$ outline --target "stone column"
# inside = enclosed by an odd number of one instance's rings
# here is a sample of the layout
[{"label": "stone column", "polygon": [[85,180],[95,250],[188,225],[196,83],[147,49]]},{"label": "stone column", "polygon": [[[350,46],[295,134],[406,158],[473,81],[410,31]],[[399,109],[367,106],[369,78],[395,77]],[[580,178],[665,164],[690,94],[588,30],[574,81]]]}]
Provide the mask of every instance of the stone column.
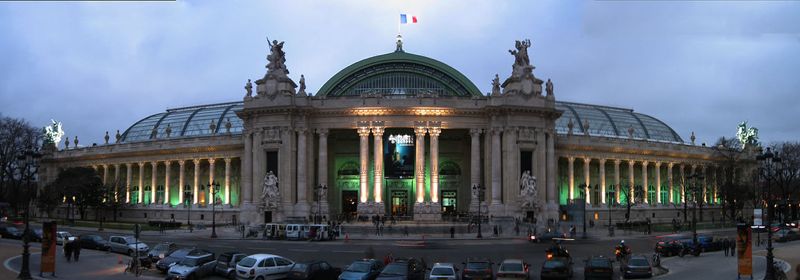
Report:
[{"label": "stone column", "polygon": [[550,218],[557,219],[558,197],[558,191],[556,185],[556,172],[558,159],[555,156],[555,145],[554,143],[556,135],[553,131],[548,129],[546,137],[547,146],[546,144],[547,178],[547,190],[548,188],[547,196],[548,204],[550,205],[552,214],[556,215]]},{"label": "stone column", "polygon": [[656,161],[655,164],[655,172],[656,178],[655,176],[656,184],[656,201],[658,205],[662,204],[661,191],[661,166],[661,162]]},{"label": "stone column", "polygon": [[108,175],[108,164],[103,164],[103,175],[102,179],[103,185],[107,185]]},{"label": "stone column", "polygon": [[138,163],[139,169],[139,175],[138,182],[139,180],[138,193],[138,199],[137,204],[143,204],[143,200],[144,196],[143,191],[144,193],[144,182],[143,180],[144,176],[144,172],[145,162],[140,162]]},{"label": "stone column", "polygon": [[438,137],[441,132],[441,127],[431,126],[428,130],[430,137],[430,145],[431,175],[431,192],[430,196],[433,203],[438,203],[439,201],[438,197],[439,193],[439,185],[438,162],[438,156],[439,152]]},{"label": "stone column", "polygon": [[618,159],[614,159],[614,175],[615,195],[615,201],[617,204],[621,203],[620,194],[621,189],[620,186],[620,169],[619,169],[621,162],[622,161]]},{"label": "stone column", "polygon": [[157,179],[157,165],[158,167],[157,161],[152,161],[151,164],[151,189],[150,198],[151,198],[150,202],[151,204],[155,204],[157,203],[156,199]]},{"label": "stone column", "polygon": [[708,203],[707,189],[708,183],[707,185],[707,180],[708,176],[706,171],[706,167],[704,164],[702,167],[701,165],[701,170],[703,177],[702,183],[701,188],[702,186],[702,192],[701,196],[703,203]]},{"label": "stone column", "polygon": [[713,172],[712,191],[713,191],[712,200],[712,204],[718,202],[718,182],[717,173],[718,167],[714,166],[712,170]]},{"label": "stone column", "polygon": [[201,160],[199,159],[193,159],[194,165],[194,171],[193,192],[193,204],[198,204],[198,194],[199,186],[200,166]]},{"label": "stone column", "polygon": [[132,163],[127,163],[125,164],[127,171],[126,176],[126,180],[125,184],[126,188],[125,190],[126,192],[126,196],[125,203],[130,203],[131,199],[130,198],[132,174]]},{"label": "stone column", "polygon": [[230,205],[230,182],[231,168],[231,164],[232,158],[224,158],[225,164],[224,192],[224,204],[226,204]]},{"label": "stone column", "polygon": [[[383,122],[372,122],[373,126],[372,131],[374,143],[374,163],[374,175],[373,196],[373,200],[377,203],[382,203],[382,194],[383,172],[383,149],[382,136],[384,132]],[[383,209],[379,209],[379,213],[382,213]]]},{"label": "stone column", "polygon": [[120,164],[114,164],[114,202],[118,202],[119,198],[119,193],[120,173]]},{"label": "stone column", "polygon": [[164,161],[165,167],[165,173],[164,194],[164,204],[170,205],[169,197],[170,198],[170,169],[171,161],[169,160]]},{"label": "stone column", "polygon": [[583,158],[584,180],[584,184],[585,202],[586,204],[590,204],[591,199],[590,186],[590,166],[591,158],[587,157]]},{"label": "stone column", "polygon": [[681,203],[685,203],[686,201],[685,182],[686,178],[685,177],[685,164],[681,164],[680,169],[680,188]]},{"label": "stone column", "polygon": [[185,160],[181,159],[182,160],[178,160],[179,168],[179,194],[178,192],[179,198],[179,204],[184,204],[185,202],[184,194],[185,174],[184,172],[185,168]]},{"label": "stone column", "polygon": [[575,158],[569,155],[568,160],[568,169],[569,197],[569,201],[575,200],[574,199],[574,162]]},{"label": "stone column", "polygon": [[629,191],[628,196],[629,200],[631,204],[635,203],[635,186],[634,169],[635,161],[632,160],[628,160],[629,168],[629,189],[625,191]]},{"label": "stone column", "polygon": [[[326,187],[328,182],[328,146],[327,137],[329,132],[328,129],[317,129],[317,133],[319,134],[318,161],[318,183]],[[329,213],[328,201],[327,197],[320,197],[321,201],[321,212],[326,215]],[[331,191],[330,187],[328,190]]]},{"label": "stone column", "polygon": [[415,163],[416,193],[416,202],[420,203],[424,202],[425,189],[424,186],[425,150],[425,135],[427,131],[426,124],[425,122],[415,122],[416,150],[415,159]]},{"label": "stone column", "polygon": [[296,129],[298,138],[297,151],[297,203],[296,211],[303,216],[307,216],[308,214],[309,206],[307,198],[308,187],[307,180],[308,176],[307,163],[308,160],[307,155],[307,130],[304,126]]},{"label": "stone column", "polygon": [[248,204],[253,202],[253,165],[252,161],[253,157],[253,133],[247,130],[244,134],[244,151],[240,168],[241,172],[240,189],[241,193],[240,202],[241,205]]},{"label": "stone column", "polygon": [[491,206],[499,206],[501,203],[501,189],[502,185],[501,160],[501,142],[500,135],[503,131],[499,128],[493,128],[491,132],[491,170],[492,178],[491,180],[492,184],[491,189],[492,193],[492,197]]},{"label": "stone column", "polygon": [[599,161],[599,172],[601,189],[600,192],[601,204],[606,204],[606,182],[605,167],[606,159],[604,158],[600,158]]},{"label": "stone column", "polygon": [[669,161],[668,165],[668,172],[667,176],[668,180],[669,198],[669,202],[670,204],[674,204],[674,189],[673,170],[674,163]]},{"label": "stone column", "polygon": [[647,169],[649,162],[647,161],[643,161],[642,164],[642,172],[643,192],[643,200],[644,204],[649,204],[649,200],[648,171],[648,167]]},{"label": "stone column", "polygon": [[368,198],[368,180],[367,176],[369,155],[368,154],[368,145],[369,147],[368,139],[370,132],[370,128],[365,126],[359,127],[357,131],[359,135],[360,139],[360,203],[366,203]]},{"label": "stone column", "polygon": [[470,178],[471,176],[471,186],[476,186],[481,184],[480,181],[480,139],[481,129],[470,129],[471,141]]}]

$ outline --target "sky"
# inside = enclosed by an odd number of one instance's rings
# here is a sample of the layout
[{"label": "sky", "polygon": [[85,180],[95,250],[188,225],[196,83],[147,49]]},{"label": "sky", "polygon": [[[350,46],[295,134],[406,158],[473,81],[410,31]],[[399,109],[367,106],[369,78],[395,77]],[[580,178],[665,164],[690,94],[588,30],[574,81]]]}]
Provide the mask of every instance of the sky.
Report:
[{"label": "sky", "polygon": [[[79,137],[81,144],[102,143],[105,132],[124,131],[136,121],[169,108],[243,100],[245,80],[263,78],[268,51],[267,38],[285,41],[286,63],[295,82],[304,73],[309,90],[313,93],[342,68],[365,58],[394,51],[398,30],[404,37],[404,51],[437,59],[464,73],[483,93],[491,91],[491,80],[497,72],[503,80],[510,75],[514,58],[508,52],[516,40],[531,39],[529,54],[536,78],[553,80],[556,100],[630,108],[666,122],[687,142],[693,130],[699,143],[713,144],[720,136],[733,137],[741,120],[760,129],[761,142],[800,141],[800,1],[483,1],[448,0],[230,1],[98,2],[0,2],[0,115],[26,119],[36,127],[47,125],[51,118],[62,122],[68,138]],[[419,23],[399,26],[400,13],[416,15]]]}]

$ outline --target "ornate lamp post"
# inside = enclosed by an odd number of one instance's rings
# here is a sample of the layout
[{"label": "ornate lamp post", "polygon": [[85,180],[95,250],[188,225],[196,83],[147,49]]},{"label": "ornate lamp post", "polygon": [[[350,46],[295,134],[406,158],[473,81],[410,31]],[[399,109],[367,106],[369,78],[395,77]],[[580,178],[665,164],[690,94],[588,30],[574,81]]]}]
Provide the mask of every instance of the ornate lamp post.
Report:
[{"label": "ornate lamp post", "polygon": [[211,182],[207,185],[206,185],[209,190],[211,196],[212,212],[212,231],[211,238],[217,238],[217,235],[215,229],[215,206],[217,202],[216,200],[216,196],[219,191],[220,186],[219,182]]},{"label": "ornate lamp post", "polygon": [[759,177],[764,179],[766,182],[766,190],[762,189],[766,196],[767,212],[767,256],[766,273],[764,279],[767,280],[771,280],[775,279],[774,263],[774,259],[772,241],[772,230],[771,225],[773,217],[774,206],[772,200],[771,185],[771,181],[782,172],[781,167],[782,160],[777,154],[773,154],[769,146],[764,153],[756,157],[760,164],[761,165],[758,170]]},{"label": "ornate lamp post", "polygon": [[318,185],[315,189],[315,194],[317,201],[317,212],[316,210],[314,219],[315,223],[321,223],[321,200],[324,199],[321,195],[321,191],[325,190],[326,191],[327,190],[327,186],[323,185]]},{"label": "ornate lamp post", "polygon": [[38,167],[38,159],[43,155],[29,146],[17,159],[17,168],[19,169],[20,179],[25,181],[24,197],[25,207],[25,213],[24,217],[25,227],[23,240],[22,266],[17,279],[32,279],[29,267],[30,260],[29,246],[31,229],[29,223],[30,216],[29,218],[31,195],[31,182],[35,182],[37,178]]},{"label": "ornate lamp post", "polygon": [[187,183],[184,187],[184,202],[187,206],[187,226],[190,232],[194,231],[193,230],[191,223],[190,216],[191,218],[191,206],[192,206],[191,202],[191,198],[193,194],[190,188],[191,186]]},{"label": "ornate lamp post", "polygon": [[478,193],[478,229],[477,238],[482,238],[482,229],[481,231],[482,218],[481,214],[482,202],[486,188],[482,185],[479,184],[473,187],[474,189],[475,187]]},{"label": "ornate lamp post", "polygon": [[702,174],[694,173],[689,175],[686,179],[692,180],[693,183],[690,187],[690,191],[692,192],[694,205],[692,211],[692,221],[693,243],[696,247],[698,243],[697,235],[696,216],[696,212],[698,200],[697,199],[699,191],[697,184],[697,180],[703,180],[706,178]]}]

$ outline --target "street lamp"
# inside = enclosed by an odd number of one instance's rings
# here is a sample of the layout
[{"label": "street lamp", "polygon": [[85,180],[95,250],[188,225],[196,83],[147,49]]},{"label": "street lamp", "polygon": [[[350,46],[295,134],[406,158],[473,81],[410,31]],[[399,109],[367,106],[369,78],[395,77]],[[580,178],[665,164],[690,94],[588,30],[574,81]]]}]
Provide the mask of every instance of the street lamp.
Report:
[{"label": "street lamp", "polygon": [[693,242],[694,246],[698,246],[697,232],[696,219],[697,200],[699,189],[697,185],[697,180],[703,180],[706,178],[701,174],[696,172],[691,174],[686,178],[691,179],[693,183],[690,187],[693,195],[693,199],[694,203],[692,211],[692,220]]},{"label": "street lamp", "polygon": [[318,224],[321,223],[321,218],[318,222],[318,216],[321,216],[321,200],[323,199],[321,196],[321,191],[323,190],[327,191],[327,186],[320,184],[315,189],[315,194],[317,201],[317,210],[315,213],[314,221]]},{"label": "street lamp", "polygon": [[30,273],[29,264],[30,255],[29,251],[30,233],[29,217],[31,194],[30,195],[31,182],[36,180],[38,169],[38,160],[42,155],[41,153],[29,146],[22,154],[17,157],[17,167],[19,170],[20,176],[20,180],[24,179],[26,183],[25,186],[24,198],[25,206],[25,216],[24,214],[25,227],[23,241],[22,266],[17,279],[32,279]]},{"label": "street lamp", "polygon": [[[773,154],[769,146],[764,153],[756,157],[760,164],[761,165],[758,170],[759,177],[763,178],[766,182],[767,187],[766,192],[767,216],[767,262],[766,273],[764,279],[769,280],[775,279],[774,263],[774,259],[772,243],[772,230],[771,225],[773,217],[774,206],[772,202],[771,182],[775,176],[782,172],[781,167],[781,159],[777,154]],[[762,187],[762,193],[765,191]]]},{"label": "street lamp", "polygon": [[482,232],[481,227],[482,221],[481,210],[482,206],[481,206],[484,195],[486,188],[479,184],[472,187],[478,192],[478,229],[477,238],[482,238]]},{"label": "street lamp", "polygon": [[194,231],[193,230],[191,223],[190,217],[191,217],[191,198],[193,193],[192,192],[190,188],[191,186],[187,183],[184,187],[184,203],[188,206],[187,209],[187,226],[190,232]]},{"label": "street lamp", "polygon": [[212,231],[211,238],[217,238],[217,235],[215,229],[215,206],[217,202],[216,201],[216,194],[220,191],[218,190],[220,186],[219,182],[210,182],[208,183],[210,184],[206,185],[209,190],[211,196],[212,210]]}]

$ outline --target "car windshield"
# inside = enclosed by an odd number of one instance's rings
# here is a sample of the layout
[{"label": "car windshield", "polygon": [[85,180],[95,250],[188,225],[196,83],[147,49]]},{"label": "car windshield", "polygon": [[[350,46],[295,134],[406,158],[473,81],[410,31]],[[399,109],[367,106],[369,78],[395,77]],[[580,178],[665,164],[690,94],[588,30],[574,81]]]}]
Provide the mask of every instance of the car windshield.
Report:
[{"label": "car windshield", "polygon": [[635,258],[629,260],[629,265],[634,266],[649,266],[649,263],[646,261],[648,260]]},{"label": "car windshield", "polygon": [[134,237],[128,236],[124,238],[126,243],[131,244],[136,243],[136,239]]},{"label": "car windshield", "polygon": [[440,267],[435,267],[437,268],[433,268],[431,272],[431,275],[439,275],[450,276],[454,275],[454,271],[450,268]]},{"label": "car windshield", "polygon": [[237,265],[244,267],[252,267],[255,265],[256,261],[256,259],[255,258],[247,257],[240,261]]},{"label": "car windshield", "polygon": [[198,259],[196,258],[183,258],[179,263],[180,265],[189,266],[197,266],[198,262]]},{"label": "car windshield", "polygon": [[17,228],[13,227],[7,227],[7,231],[10,232],[18,232]]},{"label": "car windshield", "polygon": [[564,267],[564,262],[560,260],[549,260],[551,261],[546,261],[544,264],[544,268],[553,268]]},{"label": "car windshield", "polygon": [[231,255],[226,254],[222,254],[218,256],[218,261],[222,262],[226,262],[230,261],[231,257]]},{"label": "car windshield", "polygon": [[607,267],[611,266],[610,261],[606,259],[593,259],[588,263],[593,267]]},{"label": "car windshield", "polygon": [[473,270],[485,270],[489,268],[489,263],[487,262],[468,262],[466,266],[466,269]]},{"label": "car windshield", "polygon": [[503,263],[501,266],[500,270],[503,271],[523,271],[523,265],[520,263]]},{"label": "car windshield", "polygon": [[160,245],[156,245],[152,250],[153,251],[167,251],[169,247],[169,245],[167,244],[158,244]]},{"label": "car windshield", "polygon": [[305,272],[306,270],[307,265],[306,264],[296,263],[295,264],[292,268],[291,271],[301,272]]},{"label": "car windshield", "polygon": [[103,240],[102,237],[98,236],[94,235],[96,236],[91,236],[90,239],[97,241],[101,241]]},{"label": "car windshield", "polygon": [[406,275],[407,272],[405,264],[388,264],[384,269],[381,273],[381,274],[386,275]]},{"label": "car windshield", "polygon": [[189,250],[185,249],[180,249],[182,250],[178,250],[169,255],[170,257],[181,258],[185,257],[189,252]]},{"label": "car windshield", "polygon": [[369,272],[371,267],[369,263],[360,262],[356,262],[347,267],[346,271],[353,272],[360,272],[362,273]]}]

